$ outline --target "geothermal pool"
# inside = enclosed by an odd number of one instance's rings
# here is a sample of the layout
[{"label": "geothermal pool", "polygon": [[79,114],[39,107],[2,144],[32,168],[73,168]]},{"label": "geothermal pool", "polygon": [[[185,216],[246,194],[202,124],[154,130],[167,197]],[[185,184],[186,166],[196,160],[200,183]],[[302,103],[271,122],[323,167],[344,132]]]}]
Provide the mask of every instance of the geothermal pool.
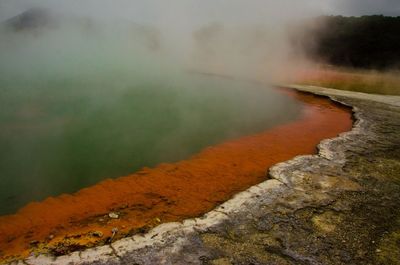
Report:
[{"label": "geothermal pool", "polygon": [[[253,83],[210,75],[190,74],[182,70],[188,68],[183,57],[168,53],[165,49],[141,44],[135,41],[140,34],[132,34],[131,29],[112,27],[104,32],[102,27],[91,29],[83,21],[65,27],[1,35],[0,44],[0,262],[14,260],[35,253],[65,254],[75,250],[103,244],[110,241],[113,229],[118,228],[118,233],[113,240],[144,232],[163,222],[179,221],[204,214],[239,192],[267,179],[267,171],[270,166],[298,155],[315,153],[317,144],[323,139],[332,137],[351,128],[351,115],[348,110],[334,104],[328,100]],[[117,212],[118,218],[110,218],[109,212]]]},{"label": "geothermal pool", "polygon": [[173,78],[164,78],[163,81],[141,79],[127,75],[80,76],[72,78],[63,78],[51,76],[37,80],[27,79],[0,80],[0,174],[1,178],[0,193],[0,214],[10,214],[31,201],[39,201],[51,196],[74,192],[108,178],[114,178],[132,173],[144,167],[152,167],[162,162],[172,162],[185,159],[205,148],[228,140],[259,132],[298,119],[302,108],[298,101],[283,94],[274,89],[252,83],[203,75],[175,73]]},{"label": "geothermal pool", "polygon": [[[348,109],[337,105],[326,99],[285,90],[279,90],[288,98],[295,100],[300,106],[299,116],[297,120],[262,131],[262,132],[232,139],[205,149],[187,159],[172,163],[163,163],[151,168],[145,168],[127,176],[103,181],[74,193],[48,198],[39,203],[30,203],[22,208],[14,215],[0,216],[0,261],[9,261],[28,256],[31,253],[50,253],[54,255],[63,255],[75,250],[103,244],[109,241],[115,228],[119,231],[114,240],[147,231],[160,223],[179,221],[193,217],[200,216],[230,198],[235,194],[267,179],[267,169],[273,165],[292,158],[298,155],[315,153],[317,144],[323,139],[334,137],[339,133],[350,129],[352,125],[351,114]],[[118,219],[110,218],[109,212],[117,213]],[[94,235],[93,230],[104,235],[100,237]]]}]

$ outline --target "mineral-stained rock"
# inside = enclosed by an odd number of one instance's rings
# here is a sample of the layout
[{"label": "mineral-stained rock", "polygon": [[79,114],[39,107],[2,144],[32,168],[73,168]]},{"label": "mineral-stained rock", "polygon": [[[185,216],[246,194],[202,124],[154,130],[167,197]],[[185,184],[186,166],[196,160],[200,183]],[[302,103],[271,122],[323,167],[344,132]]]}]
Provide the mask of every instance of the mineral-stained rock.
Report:
[{"label": "mineral-stained rock", "polygon": [[118,214],[114,212],[111,212],[108,214],[109,218],[114,219],[118,219],[119,217],[119,215]]},{"label": "mineral-stained rock", "polygon": [[102,236],[103,238],[103,233],[100,231],[93,231],[91,234],[92,236],[101,238]]}]

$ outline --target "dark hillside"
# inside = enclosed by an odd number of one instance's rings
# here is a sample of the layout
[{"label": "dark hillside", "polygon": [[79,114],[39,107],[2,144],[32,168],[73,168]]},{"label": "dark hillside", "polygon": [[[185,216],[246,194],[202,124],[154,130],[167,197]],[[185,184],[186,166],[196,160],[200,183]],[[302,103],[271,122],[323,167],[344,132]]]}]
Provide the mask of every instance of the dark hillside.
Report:
[{"label": "dark hillside", "polygon": [[32,8],[14,17],[3,22],[2,25],[11,30],[15,31],[19,31],[30,30],[40,28],[47,25],[51,23],[53,19],[48,11],[44,9],[38,8]]},{"label": "dark hillside", "polygon": [[303,39],[306,35],[308,39],[296,40],[298,44],[301,43],[307,54],[314,59],[323,61],[330,64],[349,67],[385,69],[394,67],[398,68],[400,64],[400,17],[371,16],[353,17],[330,16],[328,17],[321,17],[308,24],[307,34],[302,35]]}]

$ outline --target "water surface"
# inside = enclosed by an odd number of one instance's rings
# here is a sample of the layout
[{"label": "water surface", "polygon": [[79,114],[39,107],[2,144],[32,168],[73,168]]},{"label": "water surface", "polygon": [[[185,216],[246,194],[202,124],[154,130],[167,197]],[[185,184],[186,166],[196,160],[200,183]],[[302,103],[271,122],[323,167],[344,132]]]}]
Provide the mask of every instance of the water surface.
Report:
[{"label": "water surface", "polygon": [[0,172],[1,176],[0,197],[0,214],[11,213],[30,201],[41,200],[49,196],[73,192],[96,183],[103,179],[121,176],[131,173],[143,167],[151,167],[163,162],[171,162],[184,159],[206,147],[230,139],[262,131],[277,125],[296,119],[300,110],[300,105],[293,99],[289,98],[273,89],[256,84],[214,77],[189,74],[177,74],[170,78],[159,80],[152,80],[130,76],[125,72],[116,72],[107,74],[64,78],[49,76],[40,80],[3,80],[0,84]]}]

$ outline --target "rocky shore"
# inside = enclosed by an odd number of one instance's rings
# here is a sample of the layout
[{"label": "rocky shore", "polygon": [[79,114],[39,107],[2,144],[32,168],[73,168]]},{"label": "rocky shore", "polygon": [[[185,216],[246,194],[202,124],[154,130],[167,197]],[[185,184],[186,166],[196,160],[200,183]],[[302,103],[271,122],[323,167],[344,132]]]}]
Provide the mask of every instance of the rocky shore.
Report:
[{"label": "rocky shore", "polygon": [[32,257],[12,264],[109,264],[303,264],[400,264],[400,97],[371,95],[315,87],[291,86],[298,90],[328,96],[332,99],[353,108],[355,121],[353,130],[333,139],[325,140],[319,145],[319,154],[297,157],[289,161],[275,165],[268,172],[268,180],[241,193],[200,218],[190,219],[183,222],[162,224],[145,234],[119,240],[112,244],[55,258],[44,256]]}]

